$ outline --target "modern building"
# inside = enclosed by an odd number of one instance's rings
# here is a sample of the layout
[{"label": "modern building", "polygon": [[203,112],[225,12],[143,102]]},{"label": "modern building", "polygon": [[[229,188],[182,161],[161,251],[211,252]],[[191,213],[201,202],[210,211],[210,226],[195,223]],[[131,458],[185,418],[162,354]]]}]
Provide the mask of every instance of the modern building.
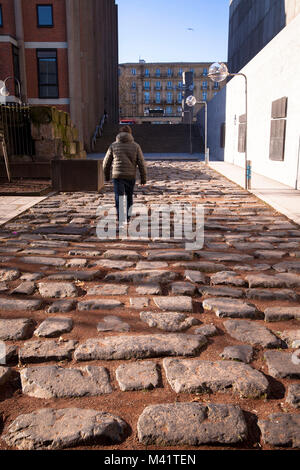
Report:
[{"label": "modern building", "polygon": [[18,83],[15,78],[21,83],[21,100],[33,105],[50,105],[69,112],[72,120],[79,130],[80,139],[84,141],[86,149],[89,150],[91,139],[98,123],[105,112],[111,122],[118,122],[118,29],[117,6],[113,0],[0,0],[0,80],[4,81],[8,77],[6,84],[11,93],[10,100],[18,100]]},{"label": "modern building", "polygon": [[233,73],[237,73],[288,24],[300,13],[300,4],[299,0],[230,0],[230,7],[228,54],[228,64],[229,70]]},{"label": "modern building", "polygon": [[134,120],[138,123],[145,122],[163,123],[166,122],[177,123],[182,122],[183,104],[183,99],[186,92],[184,85],[184,72],[192,72],[193,76],[193,84],[189,91],[189,95],[195,95],[198,101],[209,101],[219,92],[223,85],[215,84],[207,77],[209,67],[211,63],[147,63],[142,59],[137,63],[128,63],[119,65],[119,85],[120,107],[120,119]]}]

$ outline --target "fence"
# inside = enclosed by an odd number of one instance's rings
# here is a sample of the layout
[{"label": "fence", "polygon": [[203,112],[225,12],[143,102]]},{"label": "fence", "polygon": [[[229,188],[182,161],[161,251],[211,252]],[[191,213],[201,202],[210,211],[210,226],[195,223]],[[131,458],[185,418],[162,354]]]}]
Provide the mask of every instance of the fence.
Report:
[{"label": "fence", "polygon": [[31,136],[30,105],[13,103],[7,103],[5,104],[0,104],[0,131],[4,136],[8,157],[19,156],[29,156],[33,159],[34,151],[34,143]]}]

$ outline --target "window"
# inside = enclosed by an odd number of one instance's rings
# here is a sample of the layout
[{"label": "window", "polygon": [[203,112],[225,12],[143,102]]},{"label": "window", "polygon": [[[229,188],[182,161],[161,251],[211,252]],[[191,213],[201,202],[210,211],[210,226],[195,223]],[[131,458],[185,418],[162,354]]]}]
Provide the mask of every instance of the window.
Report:
[{"label": "window", "polygon": [[207,68],[204,68],[203,71],[203,76],[207,76],[208,72]]},{"label": "window", "polygon": [[[19,55],[19,50],[16,46],[12,45],[12,51],[13,63],[14,77],[20,82],[21,82],[20,75]],[[14,89],[17,91],[18,90],[18,86]]]},{"label": "window", "polygon": [[157,81],[155,87],[157,90],[161,89],[161,82],[159,81]]},{"label": "window", "polygon": [[150,88],[150,82],[149,81],[145,81],[144,84],[144,88],[149,90]]},{"label": "window", "polygon": [[136,74],[136,69],[134,68],[132,69],[131,70],[131,74],[135,76]]},{"label": "window", "polygon": [[53,27],[53,8],[52,4],[47,4],[49,5],[43,4],[45,5],[37,5],[37,26],[40,27]]},{"label": "window", "polygon": [[183,72],[182,68],[180,68],[178,72],[178,76],[181,77]]},{"label": "window", "polygon": [[133,81],[131,87],[132,89],[136,89],[136,83],[137,82]]},{"label": "window", "polygon": [[182,102],[182,92],[179,92],[177,95],[177,100],[178,102]]},{"label": "window", "polygon": [[2,9],[2,5],[0,5],[0,27],[3,27],[3,20]]},{"label": "window", "polygon": [[178,88],[182,88],[183,86],[183,85],[182,81],[179,81],[178,84]]},{"label": "window", "polygon": [[160,77],[160,70],[158,67],[156,70],[156,77]]},{"label": "window", "polygon": [[148,77],[150,76],[149,69],[146,68],[145,71],[145,76]]},{"label": "window", "polygon": [[207,92],[203,92],[202,94],[202,98],[205,102],[207,99]]},{"label": "window", "polygon": [[194,74],[194,69],[192,68],[191,67],[190,72]]},{"label": "window", "polygon": [[219,89],[219,83],[218,82],[214,82],[214,87],[212,88],[216,89]]},{"label": "window", "polygon": [[167,84],[167,89],[172,89],[172,81],[168,81]]},{"label": "window", "polygon": [[148,92],[144,92],[144,102],[145,104],[149,104],[150,102],[150,93]]},{"label": "window", "polygon": [[182,107],[177,107],[177,114],[182,114]]},{"label": "window", "polygon": [[136,93],[132,93],[132,104],[136,104]]},{"label": "window", "polygon": [[172,92],[168,92],[167,95],[167,103],[170,103],[170,105],[173,101],[173,94]]},{"label": "window", "polygon": [[207,81],[204,81],[202,84],[202,89],[207,89]]},{"label": "window", "polygon": [[167,115],[171,115],[173,111],[172,106],[167,106],[166,109],[166,113]]},{"label": "window", "polygon": [[161,101],[161,93],[159,92],[156,93],[155,101],[158,105]]},{"label": "window", "polygon": [[168,77],[172,77],[173,74],[172,69],[168,68],[168,69],[167,73]]},{"label": "window", "polygon": [[59,97],[58,88],[58,82],[57,59],[57,50],[37,50],[38,72],[39,94],[39,98],[50,98],[54,99]]}]

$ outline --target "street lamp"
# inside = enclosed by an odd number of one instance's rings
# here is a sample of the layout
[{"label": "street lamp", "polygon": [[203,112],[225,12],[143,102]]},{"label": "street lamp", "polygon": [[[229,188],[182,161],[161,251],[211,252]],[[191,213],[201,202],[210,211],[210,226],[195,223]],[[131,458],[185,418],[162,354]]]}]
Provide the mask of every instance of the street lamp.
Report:
[{"label": "street lamp", "polygon": [[19,80],[17,78],[10,76],[6,78],[5,78],[3,82],[1,83],[3,84],[1,88],[0,89],[0,94],[5,97],[6,97],[10,96],[10,92],[6,85],[6,82],[10,79],[14,80],[18,87],[18,91],[17,91],[19,99],[20,103],[21,102],[20,97],[21,99],[21,88]]},{"label": "street lamp", "polygon": [[191,95],[186,98],[186,104],[190,107],[192,108],[193,107],[198,103],[199,104],[204,104],[205,106],[205,163],[208,164],[209,158],[208,158],[207,139],[207,102],[205,101],[196,101],[198,100],[194,97],[196,96]]},{"label": "street lamp", "polygon": [[245,105],[246,127],[246,132],[245,155],[245,189],[249,189],[247,188],[250,187],[250,181],[251,177],[250,170],[250,162],[248,162],[247,155],[248,147],[247,143],[248,139],[248,108],[247,85],[247,78],[245,74],[241,73],[229,73],[227,66],[223,63],[217,62],[211,65],[209,69],[208,77],[212,79],[215,82],[220,82],[224,80],[229,76],[243,76],[245,80]]}]

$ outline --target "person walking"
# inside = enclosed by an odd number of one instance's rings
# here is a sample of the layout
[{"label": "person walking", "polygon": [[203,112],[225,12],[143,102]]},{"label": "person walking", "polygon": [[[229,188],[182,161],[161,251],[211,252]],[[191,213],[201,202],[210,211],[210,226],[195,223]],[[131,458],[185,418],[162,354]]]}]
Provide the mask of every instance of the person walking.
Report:
[{"label": "person walking", "polygon": [[132,133],[131,126],[122,126],[119,130],[119,132],[114,143],[112,143],[108,149],[103,162],[103,166],[105,181],[110,181],[111,168],[112,170],[112,178],[114,186],[115,201],[118,219],[121,224],[125,222],[124,220],[120,220],[120,211],[122,216],[123,212],[120,209],[120,201],[126,200],[127,204],[127,223],[130,219],[130,210],[133,204],[133,197],[136,180],[136,170],[138,166],[140,175],[141,185],[146,184],[147,178],[147,172],[145,163],[143,153],[139,144],[135,142]]}]

